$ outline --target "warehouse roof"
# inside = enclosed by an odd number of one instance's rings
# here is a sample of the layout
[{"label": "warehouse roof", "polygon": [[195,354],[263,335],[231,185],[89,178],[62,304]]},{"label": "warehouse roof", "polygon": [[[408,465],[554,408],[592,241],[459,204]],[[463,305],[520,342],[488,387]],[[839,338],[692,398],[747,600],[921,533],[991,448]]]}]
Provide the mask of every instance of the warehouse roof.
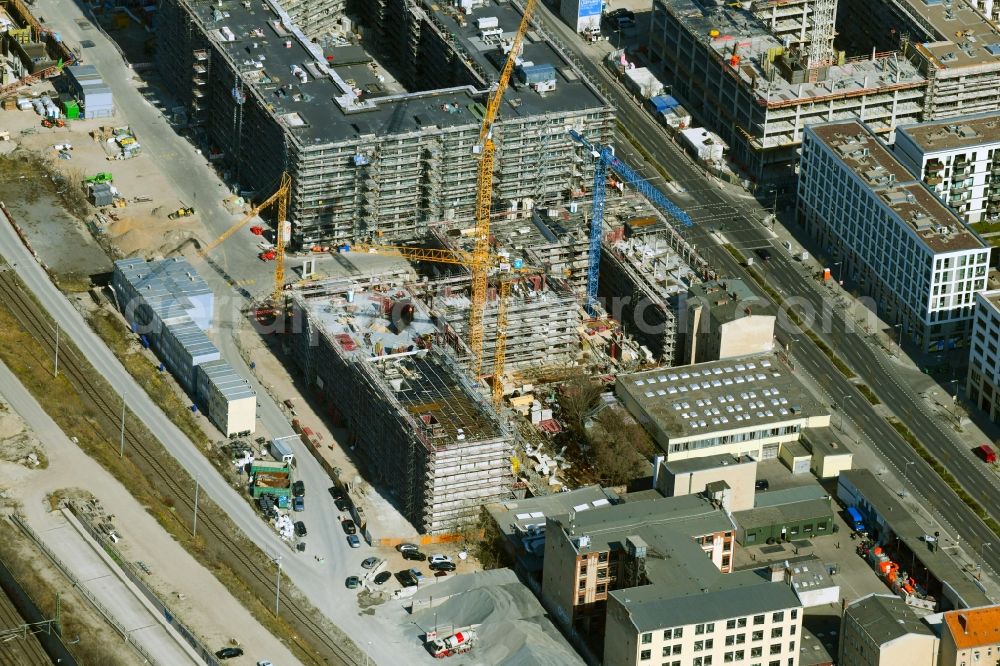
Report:
[{"label": "warehouse roof", "polygon": [[785,422],[799,422],[826,414],[825,410],[804,388],[788,366],[776,354],[766,353],[689,365],[666,368],[619,376],[615,392],[624,399],[629,410],[637,409],[643,413],[633,415],[642,422],[650,421],[670,439],[702,439],[722,431],[757,429],[764,425]]},{"label": "warehouse roof", "polygon": [[[256,91],[278,121],[293,130],[290,136],[307,147],[333,143],[369,134],[388,135],[415,132],[434,127],[479,127],[487,85],[479,92],[468,86],[387,96],[377,82],[359,80],[358,57],[350,58],[342,75],[336,56],[329,64],[319,46],[310,41],[273,0],[250,4],[227,0],[217,5],[212,3],[189,4],[192,11],[241,72],[248,89]],[[504,97],[500,117],[512,120],[542,113],[569,112],[606,107],[606,103],[553,47],[534,34],[525,40],[524,58],[557,65],[561,78],[555,90],[542,96],[533,91],[514,88]],[[465,46],[458,62],[473,61],[492,83],[499,75],[499,68],[488,55],[497,46],[474,42],[476,16],[497,16],[507,38],[516,30],[521,16],[511,4],[491,5],[475,10],[464,27],[444,12],[435,12],[435,19],[443,25],[451,43]],[[301,70],[304,79],[293,73]]]}]

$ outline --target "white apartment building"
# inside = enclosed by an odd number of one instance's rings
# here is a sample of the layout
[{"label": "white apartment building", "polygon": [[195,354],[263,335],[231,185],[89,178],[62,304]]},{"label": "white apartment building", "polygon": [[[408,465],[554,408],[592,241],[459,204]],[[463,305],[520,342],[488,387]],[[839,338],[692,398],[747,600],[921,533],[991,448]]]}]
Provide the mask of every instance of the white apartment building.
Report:
[{"label": "white apartment building", "polygon": [[924,349],[932,351],[965,346],[970,336],[975,292],[985,290],[990,252],[988,246],[904,167],[866,127],[854,120],[809,126],[805,130],[798,188],[798,220],[812,237],[816,238],[835,265],[833,275],[877,300],[879,315]]},{"label": "white apartment building", "polygon": [[897,128],[893,154],[916,177],[921,180],[949,207],[967,223],[1000,220],[1000,116],[993,114],[957,117],[946,120],[908,125]]},{"label": "white apartment building", "polygon": [[988,414],[993,422],[1000,423],[1000,350],[1000,290],[992,290],[976,294],[976,305],[972,334],[966,392],[970,401]]}]

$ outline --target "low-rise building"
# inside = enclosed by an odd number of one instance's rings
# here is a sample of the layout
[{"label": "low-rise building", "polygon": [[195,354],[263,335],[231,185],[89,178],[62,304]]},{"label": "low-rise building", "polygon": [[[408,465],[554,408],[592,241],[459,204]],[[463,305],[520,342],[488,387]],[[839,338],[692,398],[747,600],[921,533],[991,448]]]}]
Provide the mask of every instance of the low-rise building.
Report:
[{"label": "low-rise building", "polygon": [[1000,663],[1000,606],[992,606],[944,612],[941,628],[939,666],[972,666],[978,664],[993,664]]},{"label": "low-rise building", "polygon": [[149,261],[139,257],[116,261],[112,277],[112,287],[121,313],[143,343],[151,347],[181,386],[204,411],[212,423],[228,436],[253,433],[256,426],[256,394],[245,379],[236,372],[206,335],[213,322],[214,295],[205,281],[185,259],[177,258]]},{"label": "low-rise building", "polygon": [[986,244],[904,167],[865,126],[856,121],[813,124],[805,128],[798,184],[798,218],[808,234],[830,253],[837,264],[834,277],[849,282],[879,302],[880,316],[925,350],[934,351],[965,345],[970,336],[974,295],[986,287],[990,251]]},{"label": "low-rise building", "polygon": [[706,362],[756,353],[773,351],[775,316],[769,312],[766,302],[751,290],[741,278],[729,278],[693,284],[689,291],[686,305],[685,348],[684,361],[690,363]]},{"label": "low-rise building", "polygon": [[781,445],[799,440],[802,429],[829,426],[830,414],[813,398],[784,361],[777,354],[759,354],[691,365],[618,376],[615,392],[629,411],[647,430],[670,461],[715,455],[750,456],[760,460],[777,457]]},{"label": "low-rise building", "polygon": [[749,456],[736,457],[726,454],[722,455],[667,461],[660,457],[655,460],[656,468],[653,477],[654,487],[664,495],[671,497],[704,493],[712,484],[725,483],[722,502],[723,508],[730,512],[753,508],[757,466],[757,461]]},{"label": "low-rise building", "polygon": [[817,484],[761,492],[756,495],[753,508],[732,513],[738,543],[745,546],[777,541],[785,541],[822,536],[833,533],[834,513],[830,497],[822,487]]},{"label": "low-rise building", "polygon": [[900,597],[887,594],[870,594],[846,606],[842,617],[838,665],[843,666],[896,666],[903,664],[910,666],[933,666],[937,665],[939,642],[934,633]]},{"label": "low-rise building", "polygon": [[893,153],[914,176],[925,183],[943,202],[968,223],[1000,219],[1000,122],[1000,117],[995,113],[967,116],[959,116],[933,122],[925,122],[897,127]]},{"label": "low-rise building", "polygon": [[841,472],[852,469],[853,459],[853,454],[843,441],[836,436],[832,428],[827,427],[823,428],[808,428],[803,430],[801,441],[812,454],[811,471],[818,478],[823,479],[837,477]]},{"label": "low-rise building", "polygon": [[1000,290],[992,290],[976,294],[976,306],[971,340],[966,392],[970,403],[987,413],[993,422],[1000,422],[1000,343]]}]

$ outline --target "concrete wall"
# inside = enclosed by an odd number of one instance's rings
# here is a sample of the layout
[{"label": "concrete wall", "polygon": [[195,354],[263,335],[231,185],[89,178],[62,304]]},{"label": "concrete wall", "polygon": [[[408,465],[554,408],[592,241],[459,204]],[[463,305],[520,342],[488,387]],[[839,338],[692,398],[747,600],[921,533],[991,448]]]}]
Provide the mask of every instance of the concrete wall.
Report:
[{"label": "concrete wall", "polygon": [[718,481],[724,481],[731,487],[729,511],[739,511],[752,508],[754,503],[754,486],[756,478],[757,461],[745,458],[745,462],[733,463],[712,468],[673,474],[662,461],[658,478],[658,487],[666,496],[679,496],[699,493],[705,490],[706,484]]},{"label": "concrete wall", "polygon": [[772,316],[758,315],[751,315],[720,325],[718,335],[718,356],[714,359],[698,359],[700,360],[714,360],[746,355],[760,352],[773,351],[774,347],[774,329],[776,318]]},{"label": "concrete wall", "polygon": [[554,615],[557,622],[566,626],[572,626],[573,608],[577,592],[577,556],[575,548],[563,531],[559,522],[549,518],[546,522],[546,534],[542,583],[542,599],[547,609]]}]

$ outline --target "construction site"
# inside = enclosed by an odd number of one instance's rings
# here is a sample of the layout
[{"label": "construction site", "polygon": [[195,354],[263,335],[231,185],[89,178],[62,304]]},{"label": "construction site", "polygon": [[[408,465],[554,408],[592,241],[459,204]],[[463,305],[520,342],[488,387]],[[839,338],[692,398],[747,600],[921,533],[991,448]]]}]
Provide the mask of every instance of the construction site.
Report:
[{"label": "construction site", "polygon": [[[293,247],[307,248],[352,240],[406,238],[422,232],[432,221],[472,219],[476,194],[477,144],[488,92],[502,68],[522,14],[515,3],[484,3],[466,15],[447,5],[414,0],[385,1],[361,13],[371,24],[356,25],[337,3],[293,3],[288,12],[276,3],[200,3],[189,0],[166,0],[159,9],[157,66],[181,103],[174,120],[192,127],[197,141],[204,142],[240,192],[271,192],[282,171],[290,173],[294,184],[290,207]],[[492,135],[498,154],[493,193],[494,211],[529,217],[534,206],[566,204],[593,172],[587,163],[580,163],[566,130],[573,128],[596,141],[611,139],[613,108],[558,50],[530,30],[523,42],[522,66],[512,80]],[[311,31],[326,26],[335,31],[316,44],[300,28],[294,18],[315,10],[328,15],[326,23],[308,24]]]}]

